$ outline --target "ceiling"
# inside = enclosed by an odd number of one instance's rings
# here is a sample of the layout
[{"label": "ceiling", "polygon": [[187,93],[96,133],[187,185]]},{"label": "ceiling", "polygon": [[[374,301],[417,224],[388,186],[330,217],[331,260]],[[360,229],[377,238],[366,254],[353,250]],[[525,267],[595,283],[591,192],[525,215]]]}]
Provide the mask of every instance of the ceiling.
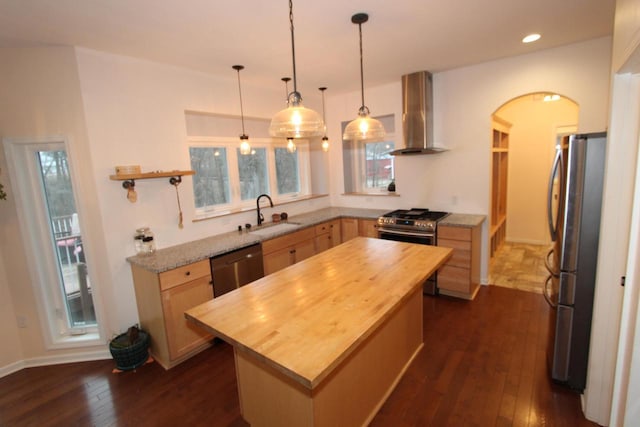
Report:
[{"label": "ceiling", "polygon": [[[295,0],[293,6],[298,90],[303,93],[326,85],[328,94],[360,90],[358,26],[351,23],[353,13],[364,12],[369,14],[369,21],[362,25],[365,87],[398,81],[401,75],[420,70],[435,72],[605,36],[612,34],[615,0],[386,0]],[[234,64],[245,65],[242,80],[264,85],[283,84],[279,79],[292,75],[291,47],[288,2],[271,0],[216,1],[190,0],[182,2],[175,0],[0,0],[0,47],[25,46],[44,44],[77,46],[171,64],[213,74],[235,76]],[[522,37],[532,32],[543,34],[540,41],[526,45],[521,43]]]}]

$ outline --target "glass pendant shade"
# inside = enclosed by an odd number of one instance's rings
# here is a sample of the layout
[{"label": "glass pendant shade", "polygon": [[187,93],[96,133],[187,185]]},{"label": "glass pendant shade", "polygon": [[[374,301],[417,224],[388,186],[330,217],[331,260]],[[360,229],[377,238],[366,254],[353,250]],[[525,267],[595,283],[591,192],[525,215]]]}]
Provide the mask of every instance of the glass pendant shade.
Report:
[{"label": "glass pendant shade", "polygon": [[306,138],[322,136],[324,125],[322,117],[316,112],[303,106],[301,96],[297,89],[296,67],[295,54],[295,43],[293,17],[293,1],[289,0],[289,15],[292,53],[293,77],[293,92],[288,95],[287,108],[278,112],[272,119],[269,130],[269,134],[273,137],[294,138]]},{"label": "glass pendant shade", "polygon": [[303,107],[300,95],[293,92],[289,97],[288,107],[280,111],[272,118],[269,130],[270,135],[274,137],[295,138],[306,138],[322,136],[324,128],[324,123],[321,116],[316,111]]},{"label": "glass pendant shade", "polygon": [[297,148],[293,140],[293,138],[288,138],[287,141],[287,150],[289,153],[293,153],[295,152]]},{"label": "glass pendant shade", "polygon": [[247,155],[252,154],[252,152],[251,147],[248,141],[248,136],[244,134],[240,136],[240,142],[241,140],[240,147],[240,154],[243,155]]},{"label": "glass pendant shade", "polygon": [[381,122],[374,118],[370,117],[368,108],[364,107],[359,110],[358,117],[349,123],[345,128],[343,135],[343,140],[351,140],[367,142],[379,141],[385,138],[386,132]]},{"label": "glass pendant shade", "polygon": [[324,152],[328,152],[329,148],[329,141],[328,137],[324,136],[322,139],[322,149]]},{"label": "glass pendant shade", "polygon": [[359,26],[360,64],[361,99],[362,103],[359,109],[357,118],[349,123],[346,127],[343,134],[343,140],[347,140],[367,142],[381,141],[385,138],[386,132],[382,123],[378,120],[370,117],[370,112],[364,101],[364,83],[363,60],[362,37],[362,24],[368,21],[368,15],[364,13],[359,13],[352,16],[351,21]]}]

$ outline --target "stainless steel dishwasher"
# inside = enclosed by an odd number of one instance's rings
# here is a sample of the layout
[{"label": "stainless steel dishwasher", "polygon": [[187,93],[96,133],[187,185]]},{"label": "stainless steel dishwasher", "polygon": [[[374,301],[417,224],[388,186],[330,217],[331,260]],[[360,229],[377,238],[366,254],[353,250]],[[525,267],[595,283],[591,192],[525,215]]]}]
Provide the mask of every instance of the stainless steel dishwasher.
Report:
[{"label": "stainless steel dishwasher", "polygon": [[214,291],[214,298],[236,289],[264,276],[262,251],[260,243],[210,258]]}]

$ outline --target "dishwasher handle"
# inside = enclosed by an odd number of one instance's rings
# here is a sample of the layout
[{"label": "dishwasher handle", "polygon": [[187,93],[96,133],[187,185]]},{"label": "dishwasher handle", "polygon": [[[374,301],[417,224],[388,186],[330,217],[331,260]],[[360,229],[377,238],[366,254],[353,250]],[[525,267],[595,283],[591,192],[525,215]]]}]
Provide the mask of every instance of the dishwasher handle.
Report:
[{"label": "dishwasher handle", "polygon": [[231,265],[236,263],[241,262],[246,259],[250,259],[256,256],[261,256],[261,253],[257,252],[258,253],[251,253],[232,259],[227,260],[226,258],[224,261],[225,265]]}]

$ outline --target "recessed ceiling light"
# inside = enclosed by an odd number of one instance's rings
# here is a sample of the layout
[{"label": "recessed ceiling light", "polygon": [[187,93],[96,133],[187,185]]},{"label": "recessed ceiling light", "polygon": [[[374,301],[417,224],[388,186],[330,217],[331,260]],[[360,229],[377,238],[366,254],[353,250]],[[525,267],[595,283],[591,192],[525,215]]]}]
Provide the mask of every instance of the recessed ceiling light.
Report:
[{"label": "recessed ceiling light", "polygon": [[535,33],[532,34],[530,34],[524,37],[522,40],[523,43],[529,43],[534,42],[540,39],[542,35]]}]

